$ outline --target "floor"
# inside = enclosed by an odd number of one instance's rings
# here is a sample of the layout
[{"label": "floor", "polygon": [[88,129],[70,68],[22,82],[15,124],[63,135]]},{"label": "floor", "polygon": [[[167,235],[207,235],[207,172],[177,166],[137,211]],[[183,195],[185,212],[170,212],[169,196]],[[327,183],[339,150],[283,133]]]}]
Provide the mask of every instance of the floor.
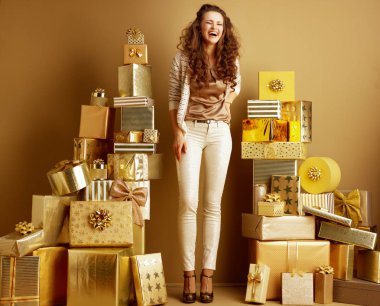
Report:
[{"label": "floor", "polygon": [[[209,305],[227,306],[244,305],[248,304],[244,301],[245,295],[246,287],[232,286],[223,286],[215,284],[214,289],[214,302]],[[167,284],[168,300],[168,305],[172,306],[179,305],[183,306],[182,299],[182,286],[176,285]],[[333,303],[327,305],[331,306],[357,306],[352,304]],[[276,301],[268,301],[265,305],[281,305],[281,303]],[[201,304],[198,300],[198,302],[194,304]],[[197,291],[199,293],[199,287]],[[314,305],[320,305],[319,303]]]}]

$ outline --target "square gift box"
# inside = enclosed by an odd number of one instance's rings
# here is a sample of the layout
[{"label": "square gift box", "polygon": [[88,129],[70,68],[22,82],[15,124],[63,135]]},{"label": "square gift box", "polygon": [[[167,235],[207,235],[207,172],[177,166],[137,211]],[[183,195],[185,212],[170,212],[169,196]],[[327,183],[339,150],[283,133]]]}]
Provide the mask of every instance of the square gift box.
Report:
[{"label": "square gift box", "polygon": [[132,44],[134,45],[129,44],[125,44],[124,47],[124,64],[148,64],[148,51],[147,44]]},{"label": "square gift box", "polygon": [[295,71],[259,71],[259,100],[270,100],[291,101],[295,100]]},{"label": "square gift box", "polygon": [[250,264],[248,278],[246,294],[245,300],[246,302],[265,303],[266,299],[268,285],[270,270],[269,266],[264,265]]},{"label": "square gift box", "polygon": [[282,305],[313,305],[314,303],[313,292],[314,294],[313,283],[313,273],[305,273],[301,274],[293,273],[282,273]]},{"label": "square gift box", "polygon": [[149,106],[143,107],[138,106],[134,107],[121,107],[121,131],[142,131],[146,129],[154,129],[154,123],[155,125],[154,118],[154,106]]},{"label": "square gift box", "polygon": [[284,213],[287,214],[298,215],[298,201],[300,190],[300,183],[299,176],[272,175],[271,190],[272,193],[276,193],[280,195],[281,200],[285,202]]},{"label": "square gift box", "polygon": [[88,165],[91,165],[95,160],[99,159],[106,160],[108,153],[112,153],[113,147],[112,141],[103,139],[87,138],[74,138],[74,155],[73,160],[82,160],[86,161]]},{"label": "square gift box", "polygon": [[151,98],[152,97],[152,93],[151,72],[152,68],[150,65],[132,64],[121,66],[118,67],[118,88],[120,96],[122,97],[143,96]]},{"label": "square gift box", "polygon": [[143,180],[148,180],[148,173],[149,167],[148,162],[148,158],[147,154],[141,153],[118,153],[116,154],[108,154],[108,161],[107,168],[109,179],[119,179],[136,181]]},{"label": "square gift box", "polygon": [[81,108],[80,126],[79,135],[80,138],[88,138],[103,139],[112,138],[113,134],[114,123],[115,117],[115,110],[111,108],[107,107],[90,105],[82,105]]}]

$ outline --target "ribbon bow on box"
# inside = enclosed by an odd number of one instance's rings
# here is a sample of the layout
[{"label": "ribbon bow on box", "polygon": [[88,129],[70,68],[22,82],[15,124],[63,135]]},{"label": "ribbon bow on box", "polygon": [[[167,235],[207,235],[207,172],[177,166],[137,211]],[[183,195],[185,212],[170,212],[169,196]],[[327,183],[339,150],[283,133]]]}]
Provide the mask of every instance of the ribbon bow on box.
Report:
[{"label": "ribbon bow on box", "polygon": [[142,51],[140,49],[136,48],[129,48],[129,57],[133,57],[135,56],[139,58],[141,58],[143,55]]},{"label": "ribbon bow on box", "polygon": [[126,33],[129,45],[130,44],[144,44],[144,34],[137,28],[129,28]]},{"label": "ribbon bow on box", "polygon": [[332,267],[328,265],[322,265],[317,267],[316,272],[322,274],[334,274],[334,271],[333,267]]},{"label": "ribbon bow on box", "polygon": [[26,235],[33,232],[34,228],[34,227],[32,223],[28,223],[27,221],[22,221],[24,222],[20,222],[15,225],[15,231],[18,232],[23,235]]},{"label": "ribbon bow on box", "polygon": [[264,200],[266,202],[277,202],[281,201],[280,195],[277,193],[269,193],[265,195]]},{"label": "ribbon bow on box", "polygon": [[117,201],[132,201],[132,205],[133,219],[134,223],[140,226],[144,225],[143,224],[143,217],[141,211],[140,206],[145,206],[147,199],[148,191],[148,187],[139,187],[132,189],[121,179],[117,179],[112,184],[110,193],[111,197]]},{"label": "ribbon bow on box", "polygon": [[334,200],[335,202],[334,213],[341,216],[346,217],[351,219],[354,227],[358,226],[358,223],[362,221],[362,218],[360,210],[360,193],[358,189],[355,189],[346,196],[344,194],[337,190],[334,193]]},{"label": "ribbon bow on box", "polygon": [[258,284],[262,282],[263,277],[262,272],[259,272],[259,265],[256,265],[254,273],[249,273],[247,277],[248,279],[248,283],[253,283],[252,291],[252,295],[256,294],[255,293],[256,288],[256,284]]}]

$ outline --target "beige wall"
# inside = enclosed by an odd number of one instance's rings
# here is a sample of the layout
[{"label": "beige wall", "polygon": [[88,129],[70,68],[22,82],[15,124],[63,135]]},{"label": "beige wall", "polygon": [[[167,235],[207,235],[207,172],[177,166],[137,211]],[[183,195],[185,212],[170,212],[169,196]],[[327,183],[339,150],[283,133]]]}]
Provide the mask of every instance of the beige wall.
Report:
[{"label": "beige wall", "polygon": [[[167,109],[167,87],[169,66],[182,28],[193,19],[203,1],[169,0],[110,1],[90,0],[43,1],[39,0],[2,0],[0,4],[0,87],[1,109],[0,115],[1,163],[1,235],[11,231],[15,222],[30,219],[32,194],[48,194],[50,189],[45,173],[55,162],[72,156],[73,138],[78,135],[80,112],[80,105],[89,103],[89,93],[97,87],[104,87],[112,97],[117,95],[117,67],[122,64],[122,47],[125,42],[124,31],[132,25],[143,29],[149,50],[149,60],[153,68],[153,89],[156,102],[156,122],[162,136],[159,151],[165,154],[165,178],[152,183],[152,219],[147,225],[147,251],[163,253],[167,282],[181,282],[181,271],[176,230],[177,187],[174,161],[171,151],[172,138]],[[216,282],[244,282],[247,271],[246,241],[240,236],[241,213],[250,211],[252,199],[252,161],[240,159],[241,120],[246,116],[246,99],[257,98],[257,72],[261,70],[296,70],[296,97],[313,100],[313,140],[309,152],[311,156],[330,156],[339,163],[342,171],[341,188],[359,188],[373,191],[374,216],[380,224],[380,210],[376,205],[380,198],[378,183],[380,142],[378,122],[379,111],[380,63],[379,18],[380,2],[376,0],[357,1],[353,0],[245,0],[229,1],[216,1],[226,10],[239,32],[241,39],[242,92],[232,107],[233,116],[232,129],[234,147],[223,201],[222,232]]]}]

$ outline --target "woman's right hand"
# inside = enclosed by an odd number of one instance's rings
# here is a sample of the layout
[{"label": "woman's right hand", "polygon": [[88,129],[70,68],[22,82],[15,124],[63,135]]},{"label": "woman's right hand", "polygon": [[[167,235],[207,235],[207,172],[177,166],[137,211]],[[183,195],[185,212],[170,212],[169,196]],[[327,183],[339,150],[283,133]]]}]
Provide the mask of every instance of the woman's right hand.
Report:
[{"label": "woman's right hand", "polygon": [[174,153],[177,160],[180,161],[181,157],[182,152],[183,153],[185,154],[187,150],[187,145],[186,140],[183,134],[182,130],[178,129],[175,134],[174,136],[174,140],[173,147]]}]

